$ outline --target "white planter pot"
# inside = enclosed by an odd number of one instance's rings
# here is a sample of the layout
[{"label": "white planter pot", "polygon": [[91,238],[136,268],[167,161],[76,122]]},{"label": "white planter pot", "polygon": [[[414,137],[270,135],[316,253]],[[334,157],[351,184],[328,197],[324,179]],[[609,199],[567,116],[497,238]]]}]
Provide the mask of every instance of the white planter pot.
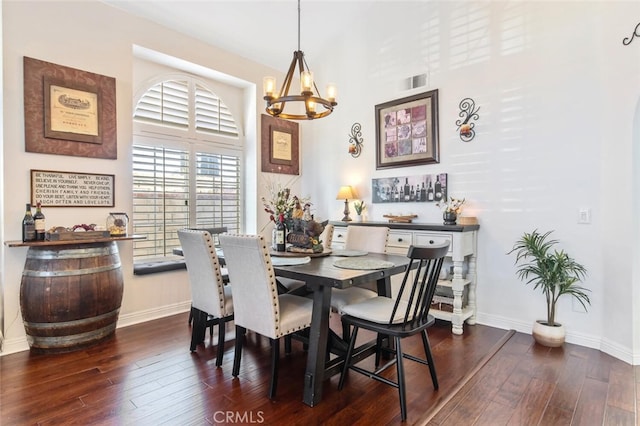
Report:
[{"label": "white planter pot", "polygon": [[546,321],[538,320],[533,324],[532,335],[537,343],[547,347],[558,347],[563,345],[565,340],[565,330],[563,325],[556,323],[555,327],[546,325]]}]

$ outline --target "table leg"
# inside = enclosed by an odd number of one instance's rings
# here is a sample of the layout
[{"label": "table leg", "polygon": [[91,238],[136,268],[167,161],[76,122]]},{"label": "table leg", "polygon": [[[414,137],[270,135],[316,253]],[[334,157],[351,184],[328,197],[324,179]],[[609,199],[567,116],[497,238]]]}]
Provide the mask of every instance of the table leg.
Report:
[{"label": "table leg", "polygon": [[315,406],[321,401],[326,359],[327,355],[326,351],[329,331],[329,314],[330,306],[331,288],[327,286],[314,286],[313,299],[313,309],[309,340],[309,348],[305,376],[303,402],[310,406]]}]

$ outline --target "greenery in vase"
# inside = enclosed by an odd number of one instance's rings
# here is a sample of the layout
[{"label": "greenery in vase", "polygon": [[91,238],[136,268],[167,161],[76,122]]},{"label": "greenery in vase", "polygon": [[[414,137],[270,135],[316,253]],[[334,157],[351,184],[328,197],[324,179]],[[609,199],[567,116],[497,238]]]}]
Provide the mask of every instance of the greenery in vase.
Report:
[{"label": "greenery in vase", "polygon": [[562,250],[558,251],[553,247],[559,242],[553,239],[547,240],[552,231],[541,234],[536,230],[530,233],[524,233],[508,254],[515,253],[516,257],[515,263],[519,266],[517,270],[518,277],[527,284],[533,284],[535,289],[539,289],[545,294],[547,309],[547,325],[555,326],[556,305],[559,297],[565,294],[571,295],[577,299],[586,311],[591,302],[587,294],[589,290],[576,284],[585,278],[587,270]]},{"label": "greenery in vase", "polygon": [[354,201],[353,205],[357,215],[361,215],[364,210],[366,207],[366,206],[364,201]]}]

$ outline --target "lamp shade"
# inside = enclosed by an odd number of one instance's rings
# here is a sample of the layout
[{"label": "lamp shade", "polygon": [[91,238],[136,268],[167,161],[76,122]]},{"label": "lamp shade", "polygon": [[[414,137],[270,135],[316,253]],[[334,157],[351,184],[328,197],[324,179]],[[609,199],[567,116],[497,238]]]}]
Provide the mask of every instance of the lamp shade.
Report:
[{"label": "lamp shade", "polygon": [[339,191],[336,197],[337,200],[343,200],[354,199],[356,198],[355,193],[352,187],[350,186],[343,186],[341,187],[340,187]]}]

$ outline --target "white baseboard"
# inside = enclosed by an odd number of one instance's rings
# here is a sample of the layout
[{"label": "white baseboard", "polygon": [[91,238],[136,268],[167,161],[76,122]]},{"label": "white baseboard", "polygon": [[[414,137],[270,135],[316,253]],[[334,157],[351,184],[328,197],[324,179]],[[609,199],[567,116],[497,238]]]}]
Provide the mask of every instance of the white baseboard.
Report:
[{"label": "white baseboard", "polygon": [[[566,342],[598,350],[608,354],[620,360],[633,365],[640,365],[640,355],[634,358],[632,350],[617,343],[595,335],[567,331],[566,338]],[[532,324],[528,322],[518,321],[509,318],[498,316],[478,313],[475,321],[479,324],[502,329],[513,329],[519,332],[531,335],[532,331]]]},{"label": "white baseboard", "polygon": [[191,306],[191,301],[179,303],[137,312],[129,314],[121,314],[118,319],[117,328],[121,328],[157,319],[189,311]]},{"label": "white baseboard", "polygon": [[4,339],[1,349],[0,356],[2,356],[27,350],[29,350],[29,346],[25,335],[25,337],[9,339]]},{"label": "white baseboard", "polygon": [[[180,303],[133,313],[129,314],[120,315],[118,321],[116,328],[120,328],[153,320],[189,311],[191,305],[190,301]],[[1,348],[0,356],[3,356],[18,352],[29,350],[29,346],[25,336],[12,339],[4,339]]]}]

